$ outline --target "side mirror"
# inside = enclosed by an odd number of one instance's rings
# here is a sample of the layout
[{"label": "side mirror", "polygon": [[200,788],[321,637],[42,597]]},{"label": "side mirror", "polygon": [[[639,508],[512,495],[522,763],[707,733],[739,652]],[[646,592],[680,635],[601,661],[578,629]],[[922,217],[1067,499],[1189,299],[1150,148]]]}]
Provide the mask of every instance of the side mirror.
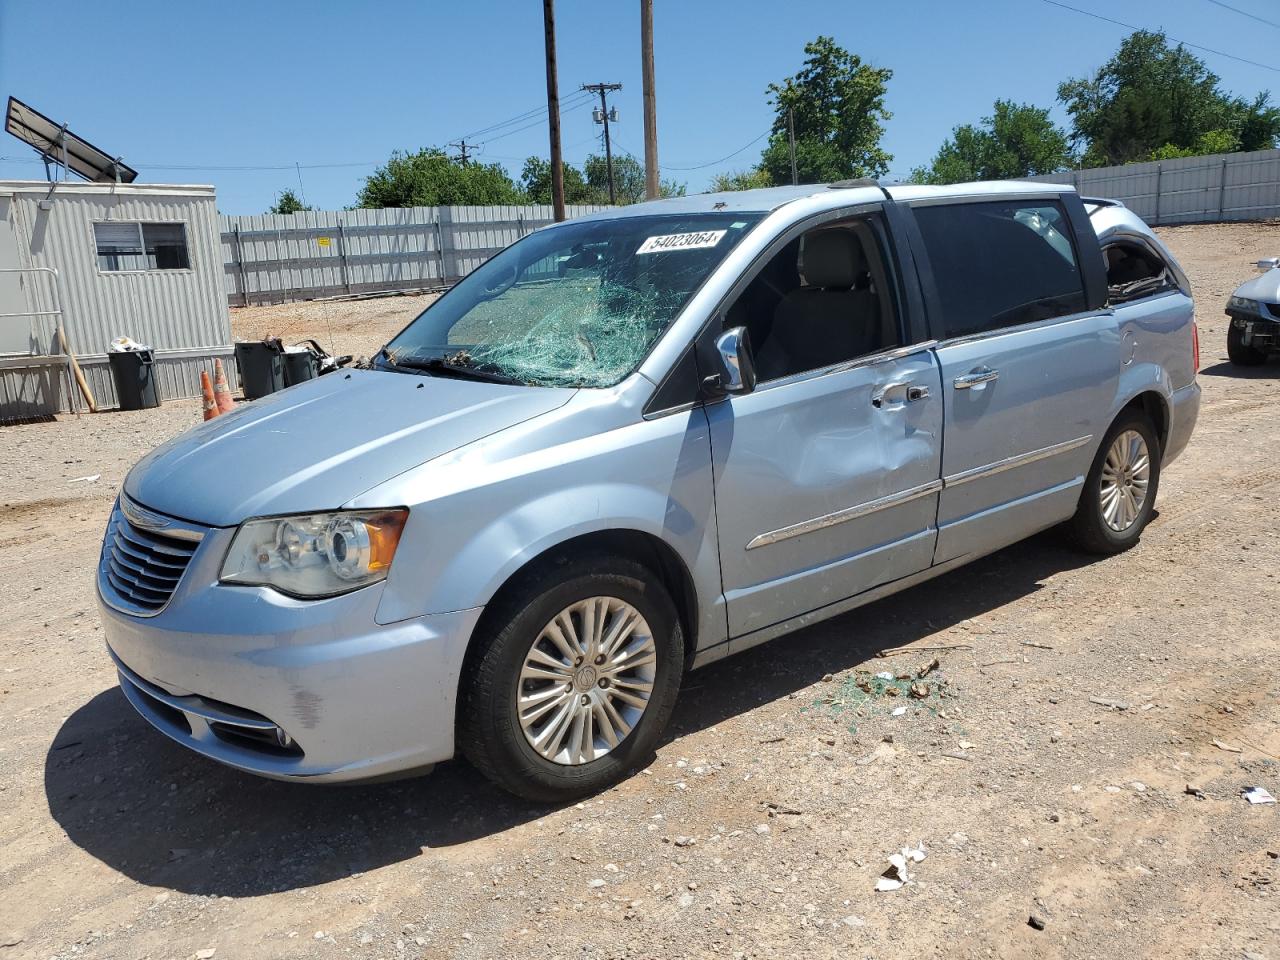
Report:
[{"label": "side mirror", "polygon": [[1262,259],[1256,262],[1256,267],[1259,273],[1265,273],[1280,266],[1280,258],[1273,257]]},{"label": "side mirror", "polygon": [[708,379],[716,391],[726,394],[745,394],[754,390],[757,379],[748,331],[745,327],[739,326],[722,332],[715,340],[715,357],[717,373]]}]

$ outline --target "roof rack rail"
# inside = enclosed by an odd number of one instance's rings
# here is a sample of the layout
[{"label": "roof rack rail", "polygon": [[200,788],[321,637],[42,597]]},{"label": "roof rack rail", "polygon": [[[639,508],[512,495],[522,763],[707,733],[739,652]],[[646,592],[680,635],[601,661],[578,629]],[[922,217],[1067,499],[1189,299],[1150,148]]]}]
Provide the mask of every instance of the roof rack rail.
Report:
[{"label": "roof rack rail", "polygon": [[855,178],[836,181],[827,184],[828,189],[846,189],[866,187],[882,187],[881,183],[876,178]]}]

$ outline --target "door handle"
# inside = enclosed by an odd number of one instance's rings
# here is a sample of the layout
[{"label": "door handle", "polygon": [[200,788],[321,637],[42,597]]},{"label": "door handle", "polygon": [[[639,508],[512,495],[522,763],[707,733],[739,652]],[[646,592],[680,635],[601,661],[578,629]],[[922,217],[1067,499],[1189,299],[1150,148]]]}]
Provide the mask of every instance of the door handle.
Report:
[{"label": "door handle", "polygon": [[894,408],[904,404],[921,400],[930,396],[930,389],[926,386],[921,386],[907,382],[896,382],[882,385],[873,396],[871,401],[874,408],[883,409],[887,405]]},{"label": "door handle", "polygon": [[967,389],[998,380],[999,371],[989,368],[984,368],[974,372],[954,378],[953,384],[956,389]]}]

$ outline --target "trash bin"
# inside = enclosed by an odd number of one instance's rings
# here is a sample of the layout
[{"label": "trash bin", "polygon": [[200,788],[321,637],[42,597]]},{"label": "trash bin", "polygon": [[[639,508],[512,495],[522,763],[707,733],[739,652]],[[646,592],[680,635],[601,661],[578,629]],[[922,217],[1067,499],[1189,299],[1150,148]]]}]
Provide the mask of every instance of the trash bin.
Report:
[{"label": "trash bin", "polygon": [[253,400],[277,391],[285,386],[284,360],[281,352],[273,343],[259,342],[236,342],[235,353],[242,393],[246,400]]},{"label": "trash bin", "polygon": [[108,352],[108,354],[120,410],[136,410],[156,407],[160,405],[154,374],[154,351],[149,349]]},{"label": "trash bin", "polygon": [[318,375],[319,359],[312,350],[304,346],[295,346],[287,349],[283,355],[284,365],[284,381],[286,386],[291,386],[314,378]]}]

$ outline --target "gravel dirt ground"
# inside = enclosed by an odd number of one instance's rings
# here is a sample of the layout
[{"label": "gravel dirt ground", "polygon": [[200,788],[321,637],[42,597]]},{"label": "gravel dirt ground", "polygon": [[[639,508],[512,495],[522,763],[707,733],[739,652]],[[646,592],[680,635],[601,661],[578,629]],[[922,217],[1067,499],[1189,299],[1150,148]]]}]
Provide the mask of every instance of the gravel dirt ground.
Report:
[{"label": "gravel dirt ground", "polygon": [[233,335],[236,339],[255,340],[277,335],[288,345],[304,339],[314,339],[332,355],[369,356],[387,342],[421,311],[436,299],[436,294],[399,295],[349,301],[318,301],[231,309]]},{"label": "gravel dirt ground", "polygon": [[[1257,784],[1280,796],[1280,671],[1275,653],[1280,612],[1280,362],[1245,372],[1226,364],[1224,300],[1260,256],[1280,253],[1280,228],[1256,225],[1183,227],[1161,231],[1190,273],[1199,304],[1204,407],[1192,446],[1162,479],[1157,517],[1133,552],[1101,561],[1075,554],[1050,532],[923,586],[689,675],[668,739],[643,773],[587,802],[556,809],[525,805],[498,792],[460,761],[425,779],[331,789],[268,782],[223,769],[168,742],[136,716],[117,690],[95,613],[93,578],[105,516],[127,468],[147,449],[199,419],[198,403],[0,429],[0,724],[0,958],[543,958],[1126,957],[1280,958],[1280,809],[1242,800],[1241,788]],[[369,352],[423,305],[419,297],[235,312],[237,334],[333,337],[340,351]],[[901,890],[874,892],[891,853],[920,844],[928,853]],[[937,657],[928,699],[889,695],[909,682],[876,680],[875,672],[914,673]]]}]

